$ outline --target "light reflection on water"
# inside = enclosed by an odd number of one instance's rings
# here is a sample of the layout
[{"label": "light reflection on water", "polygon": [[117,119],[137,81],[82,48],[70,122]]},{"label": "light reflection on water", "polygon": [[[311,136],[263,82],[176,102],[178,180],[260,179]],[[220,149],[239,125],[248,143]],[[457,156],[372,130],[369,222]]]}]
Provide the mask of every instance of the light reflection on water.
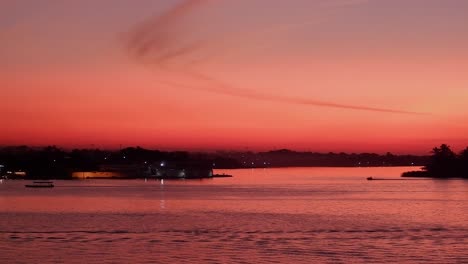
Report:
[{"label": "light reflection on water", "polygon": [[220,173],[234,174],[234,178],[219,178],[207,180],[167,181],[163,184],[156,180],[110,180],[56,181],[54,189],[26,189],[23,181],[5,181],[0,187],[0,263],[63,262],[88,263],[142,262],[155,263],[218,263],[222,262],[271,263],[301,263],[324,262],[332,263],[369,262],[412,262],[453,263],[468,262],[465,245],[468,239],[468,182],[461,180],[413,180],[365,181],[366,176],[398,179],[401,172],[415,168],[288,168],[284,169],[257,169],[216,171]]}]

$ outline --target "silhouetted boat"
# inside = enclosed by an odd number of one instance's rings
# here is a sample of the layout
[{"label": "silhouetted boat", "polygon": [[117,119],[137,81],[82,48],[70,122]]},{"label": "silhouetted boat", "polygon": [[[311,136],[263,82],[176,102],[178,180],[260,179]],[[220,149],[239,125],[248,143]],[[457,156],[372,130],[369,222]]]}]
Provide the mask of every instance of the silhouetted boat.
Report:
[{"label": "silhouetted boat", "polygon": [[370,180],[387,181],[396,181],[413,180],[424,180],[422,179],[408,179],[392,178],[379,178],[367,177],[366,179],[370,181]]},{"label": "silhouetted boat", "polygon": [[222,178],[233,177],[232,175],[226,174],[222,173],[224,174],[213,174],[212,178],[213,177],[214,178]]},{"label": "silhouetted boat", "polygon": [[27,188],[53,188],[54,186],[53,182],[49,181],[35,181],[31,184],[28,184],[24,186]]}]

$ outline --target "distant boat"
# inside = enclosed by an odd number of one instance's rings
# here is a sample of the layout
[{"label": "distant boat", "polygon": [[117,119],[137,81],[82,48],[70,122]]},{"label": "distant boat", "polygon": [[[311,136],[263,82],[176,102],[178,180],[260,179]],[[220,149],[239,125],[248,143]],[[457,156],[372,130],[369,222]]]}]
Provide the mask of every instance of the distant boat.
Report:
[{"label": "distant boat", "polygon": [[232,175],[226,174],[222,173],[224,174],[213,174],[212,178],[213,177],[214,178],[222,178],[233,177]]},{"label": "distant boat", "polygon": [[379,178],[367,177],[366,179],[370,181],[370,180],[389,181],[395,181],[410,180],[418,180],[416,179],[408,179],[392,178]]},{"label": "distant boat", "polygon": [[35,181],[31,184],[28,184],[24,186],[27,188],[53,188],[54,186],[53,182],[49,181]]}]

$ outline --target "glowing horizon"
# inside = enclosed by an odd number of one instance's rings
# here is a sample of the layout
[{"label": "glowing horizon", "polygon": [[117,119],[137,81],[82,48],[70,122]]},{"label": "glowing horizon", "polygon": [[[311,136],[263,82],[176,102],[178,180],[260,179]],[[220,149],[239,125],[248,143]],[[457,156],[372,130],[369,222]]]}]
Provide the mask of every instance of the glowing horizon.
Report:
[{"label": "glowing horizon", "polygon": [[154,1],[61,1],[46,0],[39,4],[30,0],[0,3],[0,87],[4,87],[0,101],[0,111],[4,127],[0,132],[0,145],[56,145],[66,147],[86,147],[117,148],[121,145],[165,149],[216,150],[220,149],[251,150],[289,149],[328,152],[384,152],[425,154],[433,147],[446,142],[456,150],[468,146],[468,37],[465,33],[467,2],[459,0],[440,1],[436,0],[386,1],[379,0],[253,1],[174,0]]}]

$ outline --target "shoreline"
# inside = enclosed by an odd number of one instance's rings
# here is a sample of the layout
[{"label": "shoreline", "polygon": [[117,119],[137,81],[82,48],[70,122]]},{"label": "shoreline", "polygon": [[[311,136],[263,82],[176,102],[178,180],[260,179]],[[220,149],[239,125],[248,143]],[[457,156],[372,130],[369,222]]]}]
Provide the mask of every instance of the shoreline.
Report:
[{"label": "shoreline", "polygon": [[442,177],[434,175],[432,175],[426,171],[406,171],[408,172],[403,172],[401,176],[403,178],[418,178],[437,179],[468,179],[468,177],[458,176],[446,176]]}]

